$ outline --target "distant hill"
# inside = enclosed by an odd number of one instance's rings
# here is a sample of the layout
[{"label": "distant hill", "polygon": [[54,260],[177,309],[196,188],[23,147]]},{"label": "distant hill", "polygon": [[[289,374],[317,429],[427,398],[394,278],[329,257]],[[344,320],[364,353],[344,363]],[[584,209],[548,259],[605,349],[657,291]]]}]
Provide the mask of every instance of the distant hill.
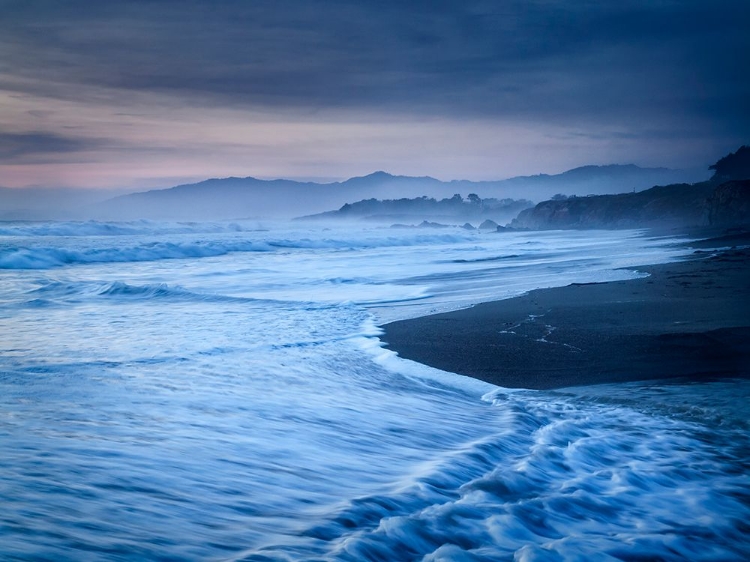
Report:
[{"label": "distant hill", "polygon": [[552,229],[634,228],[660,225],[667,226],[684,226],[701,224],[706,210],[706,201],[713,188],[712,184],[705,182],[698,184],[682,184],[656,187],[637,193],[566,198],[541,202],[534,207],[521,212],[511,223],[510,227],[539,230]]},{"label": "distant hill", "polygon": [[316,221],[321,220],[340,220],[390,223],[420,223],[424,221],[457,224],[468,222],[478,224],[488,219],[498,222],[506,222],[516,216],[522,210],[534,205],[530,200],[483,198],[471,193],[466,200],[457,194],[452,197],[438,200],[424,196],[416,198],[389,199],[385,200],[369,199],[350,204],[345,204],[338,210],[300,217],[298,220]]},{"label": "distant hill", "polygon": [[659,186],[638,193],[569,198],[542,202],[532,208],[523,211],[510,223],[510,227],[539,230],[552,229],[579,229],[646,228],[650,227],[669,228],[704,226],[750,226],[750,180],[739,181],[735,180],[718,185],[713,182]]},{"label": "distant hill", "polygon": [[539,203],[535,207],[524,210],[509,225],[514,228],[545,229],[641,228],[652,227],[666,228],[704,226],[734,227],[739,226],[750,226],[750,148],[743,146],[736,152],[724,157],[709,168],[715,172],[711,180],[692,184],[677,184],[654,187],[640,192],[582,197],[559,197]]},{"label": "distant hill", "polygon": [[506,190],[523,189],[534,193],[538,197],[528,197],[537,201],[551,198],[556,194],[584,196],[589,195],[614,194],[644,190],[656,185],[699,182],[708,179],[708,173],[703,171],[674,170],[666,168],[642,168],[632,164],[624,165],[587,166],[572,169],[557,175],[547,175],[521,176],[505,180],[501,182]]},{"label": "distant hill", "polygon": [[457,180],[445,182],[429,177],[394,176],[383,171],[339,182],[325,184],[287,180],[262,180],[251,177],[216,179],[164,189],[130,194],[115,198],[98,205],[93,210],[99,217],[117,219],[146,218],[184,220],[266,217],[288,218],[322,212],[337,208],[344,204],[370,198],[385,199],[414,198],[422,196],[441,198],[448,198],[457,193],[474,193],[483,198],[544,200],[557,193],[571,194],[610,193],[625,191],[638,191],[666,181],[693,181],[697,172],[656,168],[642,168],[632,165],[613,165],[609,166],[587,166],[556,175],[543,175],[519,177],[506,180],[474,182],[465,180]]}]

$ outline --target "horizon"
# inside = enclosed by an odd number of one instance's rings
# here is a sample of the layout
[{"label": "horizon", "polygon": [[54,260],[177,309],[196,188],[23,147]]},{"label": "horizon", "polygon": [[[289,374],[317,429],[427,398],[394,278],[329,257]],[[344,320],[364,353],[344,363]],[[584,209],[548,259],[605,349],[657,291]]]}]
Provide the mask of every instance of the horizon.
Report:
[{"label": "horizon", "polygon": [[581,166],[623,162],[649,168],[691,169],[704,166],[746,142],[750,128],[750,78],[735,69],[750,65],[749,6],[741,2],[607,5],[571,6],[563,2],[502,3],[448,2],[436,7],[421,4],[320,2],[314,10],[299,0],[271,4],[230,1],[182,6],[163,0],[149,3],[115,2],[101,3],[5,2],[0,47],[4,62],[0,72],[0,183],[7,187],[62,187],[136,191],[163,188],[220,177],[284,178],[299,181],[361,177],[379,168],[396,175],[489,181],[543,173],[554,175]]}]

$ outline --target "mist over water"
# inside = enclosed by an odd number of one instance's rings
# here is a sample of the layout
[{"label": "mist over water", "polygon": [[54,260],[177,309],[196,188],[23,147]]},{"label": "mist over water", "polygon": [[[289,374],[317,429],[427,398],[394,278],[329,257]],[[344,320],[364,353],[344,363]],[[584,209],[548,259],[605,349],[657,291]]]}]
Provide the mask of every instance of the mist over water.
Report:
[{"label": "mist over water", "polygon": [[668,239],[647,239],[637,232],[478,233],[459,230],[325,229],[254,223],[138,223],[4,223],[0,228],[0,318],[3,342],[0,377],[0,557],[11,560],[573,560],[588,559],[743,560],[750,551],[748,388],[747,382],[608,385],[546,392],[507,390],[405,361],[379,347],[377,324],[515,295],[534,288],[635,277],[640,273],[622,268],[677,259],[688,251]]}]

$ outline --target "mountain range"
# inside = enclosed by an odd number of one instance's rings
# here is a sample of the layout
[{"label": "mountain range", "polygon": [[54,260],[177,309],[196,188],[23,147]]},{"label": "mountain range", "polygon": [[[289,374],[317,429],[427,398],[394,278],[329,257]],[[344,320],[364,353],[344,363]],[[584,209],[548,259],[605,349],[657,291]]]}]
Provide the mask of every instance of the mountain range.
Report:
[{"label": "mountain range", "polygon": [[325,211],[367,198],[389,199],[426,196],[442,198],[473,193],[484,198],[523,198],[538,202],[559,193],[583,195],[591,193],[616,193],[624,191],[638,191],[659,184],[694,179],[696,173],[660,168],[640,168],[633,165],[584,166],[558,175],[541,175],[512,178],[507,180],[474,182],[465,180],[443,181],[430,177],[395,176],[381,171],[365,176],[352,178],[342,182],[326,183],[300,182],[289,180],[262,180],[250,177],[217,179],[165,189],[125,195],[99,205],[97,209],[113,218],[220,219],[277,217],[288,218]]},{"label": "mountain range", "polygon": [[327,183],[303,182],[283,179],[263,180],[251,177],[214,179],[162,189],[126,194],[102,201],[102,192],[93,190],[67,190],[62,198],[55,190],[15,189],[0,189],[0,220],[28,219],[91,218],[112,220],[156,219],[179,220],[214,220],[248,218],[290,218],[333,210],[345,204],[371,198],[388,199],[426,197],[444,198],[459,194],[465,196],[473,193],[483,198],[545,200],[556,194],[575,195],[601,194],[640,191],[654,185],[704,180],[708,174],[693,170],[675,170],[664,168],[643,168],[633,165],[607,165],[576,168],[560,174],[523,176],[497,181],[440,180],[430,177],[416,177],[392,175],[381,171],[339,182]]}]

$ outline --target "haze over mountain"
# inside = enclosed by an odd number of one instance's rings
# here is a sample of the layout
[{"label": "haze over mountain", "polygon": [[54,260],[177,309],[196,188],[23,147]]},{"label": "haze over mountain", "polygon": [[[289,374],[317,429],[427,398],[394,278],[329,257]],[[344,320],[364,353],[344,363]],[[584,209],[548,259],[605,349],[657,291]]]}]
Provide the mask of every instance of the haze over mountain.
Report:
[{"label": "haze over mountain", "polygon": [[708,173],[660,168],[642,168],[632,165],[612,165],[608,166],[587,166],[556,175],[536,175],[496,181],[473,182],[465,180],[441,181],[431,177],[395,176],[381,171],[365,176],[332,183],[299,182],[290,180],[262,180],[250,177],[215,179],[163,189],[124,195],[88,208],[85,212],[88,216],[110,219],[159,219],[182,220],[253,218],[289,218],[332,210],[346,204],[369,198],[390,199],[427,196],[441,198],[474,193],[483,198],[545,200],[557,193],[582,195],[593,193],[613,193],[646,189],[656,184],[703,179]]},{"label": "haze over mountain", "polygon": [[96,218],[95,205],[111,199],[120,194],[127,193],[122,190],[108,190],[44,187],[16,188],[0,187],[0,220],[55,220]]}]

